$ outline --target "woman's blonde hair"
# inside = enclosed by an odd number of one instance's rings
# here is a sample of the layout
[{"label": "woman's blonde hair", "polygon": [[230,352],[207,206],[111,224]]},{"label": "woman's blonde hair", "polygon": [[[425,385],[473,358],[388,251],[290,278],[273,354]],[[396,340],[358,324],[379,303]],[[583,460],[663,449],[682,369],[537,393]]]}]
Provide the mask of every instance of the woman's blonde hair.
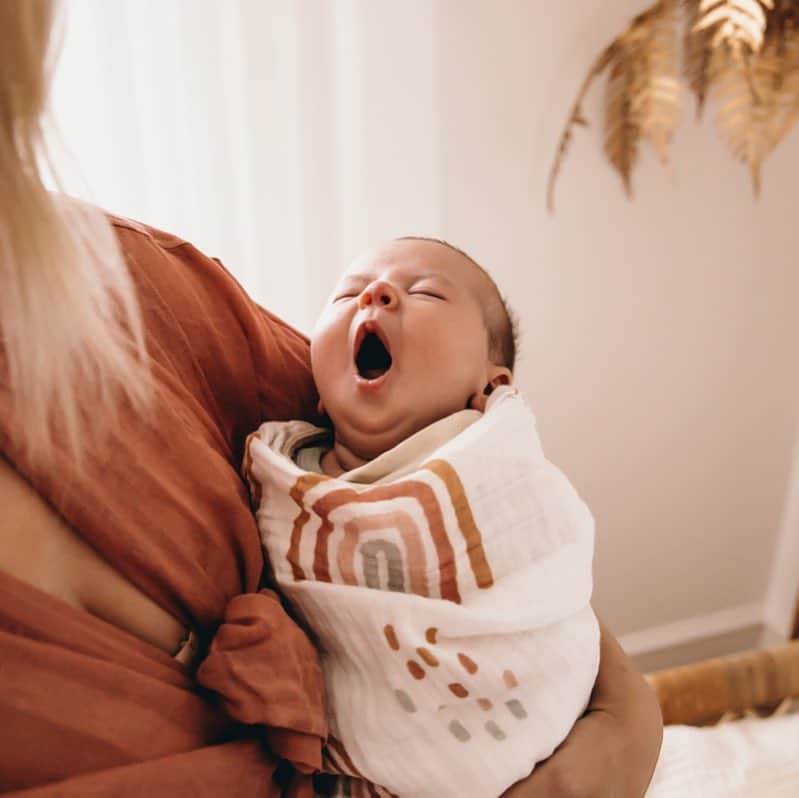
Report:
[{"label": "woman's blonde hair", "polygon": [[111,418],[122,402],[141,410],[148,401],[151,384],[139,307],[133,283],[110,225],[100,210],[48,190],[42,176],[50,168],[45,144],[44,123],[56,47],[54,43],[59,8],[55,0],[0,0],[0,359],[3,355],[12,411],[11,426],[13,438],[34,462],[45,458],[56,436],[79,461],[84,452],[87,433],[98,430],[98,421]]}]

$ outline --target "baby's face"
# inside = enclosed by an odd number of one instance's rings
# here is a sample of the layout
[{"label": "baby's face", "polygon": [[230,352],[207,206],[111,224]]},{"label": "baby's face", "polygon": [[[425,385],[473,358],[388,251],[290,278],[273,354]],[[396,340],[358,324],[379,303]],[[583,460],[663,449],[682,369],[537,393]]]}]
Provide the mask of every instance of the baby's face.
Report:
[{"label": "baby's face", "polygon": [[463,255],[431,241],[404,240],[392,242],[357,258],[343,275],[316,326],[311,343],[312,369],[323,407],[334,424],[337,440],[363,459],[371,459],[431,423],[471,405],[482,409],[484,390],[499,368],[490,363],[488,336],[480,303],[485,291],[482,274]]}]

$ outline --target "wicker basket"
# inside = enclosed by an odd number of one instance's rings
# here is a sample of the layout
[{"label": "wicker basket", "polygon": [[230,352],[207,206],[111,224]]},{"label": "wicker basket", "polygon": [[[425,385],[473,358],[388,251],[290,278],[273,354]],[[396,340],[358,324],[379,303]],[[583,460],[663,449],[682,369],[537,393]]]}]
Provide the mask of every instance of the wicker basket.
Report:
[{"label": "wicker basket", "polygon": [[657,694],[666,724],[709,725],[753,714],[764,715],[786,711],[799,701],[799,640],[767,649],[747,651],[743,653],[649,674],[646,678]]}]

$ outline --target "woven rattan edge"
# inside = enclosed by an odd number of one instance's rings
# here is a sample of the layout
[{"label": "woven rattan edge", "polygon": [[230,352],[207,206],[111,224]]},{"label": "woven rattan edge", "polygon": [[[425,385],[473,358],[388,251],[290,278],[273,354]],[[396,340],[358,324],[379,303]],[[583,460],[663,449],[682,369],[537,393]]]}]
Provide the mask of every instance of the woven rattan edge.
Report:
[{"label": "woven rattan edge", "polygon": [[787,699],[799,699],[799,640],[770,648],[751,651],[648,674],[646,678],[656,694],[660,704],[665,724],[709,725],[728,715],[743,715],[748,711],[769,712],[777,708]]}]

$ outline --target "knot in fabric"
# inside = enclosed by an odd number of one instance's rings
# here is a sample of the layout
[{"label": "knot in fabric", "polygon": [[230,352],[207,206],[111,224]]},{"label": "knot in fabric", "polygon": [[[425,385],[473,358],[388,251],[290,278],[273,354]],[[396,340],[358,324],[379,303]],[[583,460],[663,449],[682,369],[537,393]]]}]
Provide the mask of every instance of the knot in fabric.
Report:
[{"label": "knot in fabric", "polygon": [[309,773],[322,767],[322,748],[327,732],[323,704],[323,682],[317,652],[305,634],[287,614],[273,590],[236,595],[226,607],[223,621],[211,642],[207,656],[198,669],[197,682],[218,695],[225,710],[231,718],[245,724],[263,726],[268,746],[275,755],[288,761],[300,772]]}]

